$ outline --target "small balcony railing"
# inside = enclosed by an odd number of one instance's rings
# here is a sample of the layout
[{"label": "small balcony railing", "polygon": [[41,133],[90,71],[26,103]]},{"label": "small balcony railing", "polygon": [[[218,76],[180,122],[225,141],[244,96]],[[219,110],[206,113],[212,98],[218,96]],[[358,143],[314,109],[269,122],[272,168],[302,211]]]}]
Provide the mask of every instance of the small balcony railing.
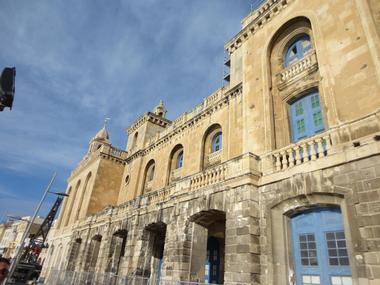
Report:
[{"label": "small balcony railing", "polygon": [[295,81],[300,78],[304,77],[305,73],[312,73],[318,69],[318,64],[316,54],[314,50],[312,50],[302,59],[295,63],[291,65],[279,73],[277,75],[277,83],[280,90],[287,86],[289,84]]},{"label": "small balcony railing", "polygon": [[222,164],[208,169],[192,177],[191,176],[190,185],[190,189],[193,190],[223,181],[225,178],[227,171],[227,164]]},{"label": "small balcony railing", "polygon": [[171,171],[170,180],[173,181],[180,179],[182,175],[182,167],[175,169]]},{"label": "small balcony railing", "polygon": [[279,150],[275,151],[271,154],[274,165],[276,171],[284,170],[310,161],[314,161],[327,156],[331,147],[331,139],[329,134],[321,134],[323,135],[316,136],[288,146]]},{"label": "small balcony railing", "polygon": [[221,150],[217,151],[216,151],[212,153],[208,154],[207,161],[207,165],[214,165],[221,162]]}]

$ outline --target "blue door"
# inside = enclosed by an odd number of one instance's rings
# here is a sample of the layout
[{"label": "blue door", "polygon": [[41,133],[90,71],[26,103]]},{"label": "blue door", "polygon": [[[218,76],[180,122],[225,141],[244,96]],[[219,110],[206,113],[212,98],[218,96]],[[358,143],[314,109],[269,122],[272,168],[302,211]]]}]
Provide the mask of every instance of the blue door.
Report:
[{"label": "blue door", "polygon": [[209,237],[207,243],[207,257],[205,267],[205,283],[210,283],[219,284],[220,262],[220,252],[219,243],[216,237]]},{"label": "blue door", "polygon": [[341,213],[339,208],[331,207],[321,207],[311,210],[305,211],[295,216],[291,219],[293,250],[296,281],[296,285],[352,285],[352,281],[346,242]]},{"label": "blue door", "polygon": [[321,110],[319,93],[317,91],[313,91],[307,95],[290,103],[290,121],[292,137],[292,141],[295,142],[299,140],[313,135],[324,130],[325,129],[324,124],[322,110]]}]

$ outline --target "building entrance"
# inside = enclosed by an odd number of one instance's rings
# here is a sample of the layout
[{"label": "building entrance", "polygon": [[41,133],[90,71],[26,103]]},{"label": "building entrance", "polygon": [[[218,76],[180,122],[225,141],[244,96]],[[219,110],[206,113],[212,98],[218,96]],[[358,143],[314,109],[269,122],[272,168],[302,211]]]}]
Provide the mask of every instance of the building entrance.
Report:
[{"label": "building entrance", "polygon": [[304,211],[296,215],[291,219],[293,251],[295,268],[296,282],[297,285],[352,285],[351,269],[350,267],[347,246],[342,217],[340,209],[336,207],[320,207],[310,210]]}]

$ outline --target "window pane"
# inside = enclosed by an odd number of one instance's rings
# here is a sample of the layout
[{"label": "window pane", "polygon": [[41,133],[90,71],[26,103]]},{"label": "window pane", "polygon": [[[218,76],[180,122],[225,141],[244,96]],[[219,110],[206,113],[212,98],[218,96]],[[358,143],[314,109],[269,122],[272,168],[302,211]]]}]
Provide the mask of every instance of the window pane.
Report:
[{"label": "window pane", "polygon": [[316,108],[320,106],[319,97],[319,95],[314,95],[311,97],[312,107],[312,108]]},{"label": "window pane", "polygon": [[320,276],[316,275],[302,275],[302,285],[318,285],[322,284],[320,282]]},{"label": "window pane", "polygon": [[218,133],[214,136],[214,137],[212,141],[212,152],[219,151],[221,149],[222,143],[222,133],[220,132]]},{"label": "window pane", "polygon": [[352,285],[352,277],[350,276],[331,276],[331,284],[334,285]]},{"label": "window pane", "polygon": [[298,133],[302,133],[305,132],[305,123],[303,119],[299,120],[297,122],[297,129]]},{"label": "window pane", "polygon": [[346,245],[345,236],[343,231],[338,231],[334,232],[329,232],[325,234],[328,250],[329,264],[333,266],[349,266],[349,262],[347,249]]},{"label": "window pane", "polygon": [[296,110],[296,116],[302,115],[303,113],[303,109],[302,102],[297,102],[295,106]]},{"label": "window pane", "polygon": [[299,237],[300,252],[301,260],[302,265],[307,266],[318,266],[317,254],[316,247],[315,237],[314,234],[300,234]]},{"label": "window pane", "polygon": [[326,240],[334,240],[335,238],[335,237],[334,233],[326,233]]}]

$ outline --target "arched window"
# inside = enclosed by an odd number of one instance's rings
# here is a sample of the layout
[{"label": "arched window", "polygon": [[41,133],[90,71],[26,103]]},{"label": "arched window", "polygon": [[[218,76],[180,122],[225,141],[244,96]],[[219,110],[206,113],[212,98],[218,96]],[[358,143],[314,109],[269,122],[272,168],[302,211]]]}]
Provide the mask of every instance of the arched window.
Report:
[{"label": "arched window", "polygon": [[72,197],[67,197],[69,198],[68,202],[70,203],[69,206],[68,210],[66,214],[66,220],[64,224],[64,226],[67,226],[69,223],[71,219],[74,214],[72,212],[74,204],[76,201],[76,196],[79,190],[81,182],[81,180],[79,180],[76,185],[74,193],[73,192]]},{"label": "arched window", "polygon": [[59,226],[60,228],[62,224],[64,227],[65,221],[64,221],[66,218],[66,214],[68,210],[69,204],[69,200],[68,202],[70,195],[71,197],[72,191],[72,186],[70,186],[68,191],[67,192],[68,197],[66,197],[65,201],[64,199],[64,203],[61,209],[59,220],[58,228]]},{"label": "arched window", "polygon": [[220,124],[212,124],[206,131],[203,138],[202,143],[202,155],[201,168],[206,168],[213,165],[217,164],[221,162],[222,152],[222,128]]},{"label": "arched window", "polygon": [[284,63],[285,67],[286,67],[301,59],[311,50],[312,46],[310,38],[310,36],[306,34],[302,34],[302,35],[296,37],[287,48],[284,57]]},{"label": "arched window", "polygon": [[78,220],[78,219],[80,216],[80,212],[85,206],[83,203],[87,190],[92,173],[90,172],[87,176],[84,186],[82,190],[81,196],[79,200],[79,204],[77,205],[76,214],[74,221]]},{"label": "arched window", "polygon": [[291,133],[292,137],[292,141],[295,142],[306,137],[312,136],[319,132],[323,131],[325,129],[322,111],[321,107],[319,94],[317,90],[313,90],[302,97],[292,101],[291,100],[289,104]]},{"label": "arched window", "polygon": [[183,151],[180,151],[177,157],[176,164],[176,169],[181,168],[183,165]]},{"label": "arched window", "polygon": [[215,134],[212,140],[212,152],[215,152],[220,150],[222,146],[222,132],[217,132],[219,133]]},{"label": "arched window", "polygon": [[151,191],[151,183],[154,177],[155,173],[155,162],[152,158],[147,164],[145,170],[144,184],[143,185],[145,193],[146,191]]},{"label": "arched window", "polygon": [[138,132],[136,132],[133,137],[133,139],[131,149],[135,148],[137,144],[138,136]]},{"label": "arched window", "polygon": [[154,177],[155,167],[155,165],[153,165],[148,169],[147,176],[147,182],[152,181]]},{"label": "arched window", "polygon": [[172,150],[170,154],[168,166],[168,169],[167,184],[175,180],[177,180],[181,178],[184,158],[184,149],[182,145],[183,144],[177,144]]}]

